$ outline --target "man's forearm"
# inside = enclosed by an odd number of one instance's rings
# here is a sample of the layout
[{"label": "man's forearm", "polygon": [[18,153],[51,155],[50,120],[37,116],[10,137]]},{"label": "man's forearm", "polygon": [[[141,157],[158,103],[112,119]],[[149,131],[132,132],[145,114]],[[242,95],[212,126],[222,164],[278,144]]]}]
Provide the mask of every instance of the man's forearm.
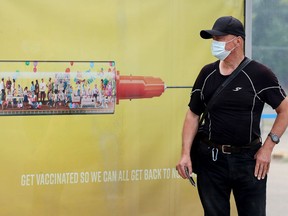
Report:
[{"label": "man's forearm", "polygon": [[190,155],[190,151],[192,144],[192,142],[196,134],[198,127],[199,116],[198,116],[190,111],[191,110],[188,110],[186,116],[183,127],[182,136],[182,156],[187,155],[191,156]]}]

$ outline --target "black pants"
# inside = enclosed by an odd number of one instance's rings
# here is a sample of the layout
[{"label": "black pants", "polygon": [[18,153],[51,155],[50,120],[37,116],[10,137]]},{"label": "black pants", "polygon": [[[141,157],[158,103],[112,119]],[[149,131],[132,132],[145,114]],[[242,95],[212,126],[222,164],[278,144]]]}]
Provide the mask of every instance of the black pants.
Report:
[{"label": "black pants", "polygon": [[205,216],[230,216],[230,198],[231,192],[233,192],[239,216],[266,216],[266,188],[267,176],[264,180],[259,180],[254,176],[255,162],[254,155],[262,144],[257,145],[248,151],[243,153],[227,154],[223,154],[220,150],[218,151],[204,143],[200,143],[203,145],[199,148],[200,160],[200,169],[197,178],[197,183],[198,191],[204,211]]},{"label": "black pants", "polygon": [[40,99],[43,103],[44,102],[46,95],[44,91],[40,91]]}]

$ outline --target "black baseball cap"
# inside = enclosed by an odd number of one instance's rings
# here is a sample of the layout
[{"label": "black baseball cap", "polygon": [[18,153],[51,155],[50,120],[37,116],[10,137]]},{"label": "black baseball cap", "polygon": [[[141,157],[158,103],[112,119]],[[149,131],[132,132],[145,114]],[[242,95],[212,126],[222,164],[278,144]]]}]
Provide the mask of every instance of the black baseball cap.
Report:
[{"label": "black baseball cap", "polygon": [[214,36],[222,36],[226,35],[231,34],[231,35],[240,36],[244,39],[245,39],[245,31],[242,23],[237,19],[231,16],[224,16],[219,18],[215,21],[215,22],[212,28],[212,30],[203,30],[200,32],[200,36],[204,39],[209,39],[213,37]]}]

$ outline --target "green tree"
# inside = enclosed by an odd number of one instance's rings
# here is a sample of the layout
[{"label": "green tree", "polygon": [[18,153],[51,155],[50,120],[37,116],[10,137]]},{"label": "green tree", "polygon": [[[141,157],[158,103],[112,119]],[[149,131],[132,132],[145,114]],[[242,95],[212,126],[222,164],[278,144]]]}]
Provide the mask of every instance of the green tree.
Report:
[{"label": "green tree", "polygon": [[280,82],[287,90],[288,86],[288,78],[287,74],[288,62],[288,32],[287,34],[288,26],[288,0],[253,0],[253,4],[252,39],[252,57],[256,60],[258,60],[266,65],[272,69],[276,74]]}]

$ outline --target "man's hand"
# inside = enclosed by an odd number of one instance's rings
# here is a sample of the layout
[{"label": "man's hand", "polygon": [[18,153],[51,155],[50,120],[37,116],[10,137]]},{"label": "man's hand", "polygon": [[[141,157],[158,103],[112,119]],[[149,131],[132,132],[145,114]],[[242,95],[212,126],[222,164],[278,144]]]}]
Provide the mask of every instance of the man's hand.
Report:
[{"label": "man's hand", "polygon": [[263,145],[257,152],[254,157],[255,157],[256,161],[256,164],[254,173],[255,177],[259,180],[264,179],[267,174],[268,174],[270,166],[272,150],[274,148],[268,148],[267,146]]},{"label": "man's hand", "polygon": [[192,163],[190,157],[190,153],[192,142],[197,132],[199,121],[199,116],[195,114],[189,109],[188,108],[184,122],[182,134],[182,145],[181,158],[177,165],[176,164],[176,169],[178,173],[182,178],[186,179],[185,167],[189,168],[189,174],[192,174]]},{"label": "man's hand", "polygon": [[177,170],[179,175],[184,179],[188,178],[187,177],[185,172],[185,168],[186,166],[189,170],[189,174],[193,173],[192,172],[192,163],[190,157],[190,155],[184,156],[182,156],[180,160],[176,166],[176,170]]}]

